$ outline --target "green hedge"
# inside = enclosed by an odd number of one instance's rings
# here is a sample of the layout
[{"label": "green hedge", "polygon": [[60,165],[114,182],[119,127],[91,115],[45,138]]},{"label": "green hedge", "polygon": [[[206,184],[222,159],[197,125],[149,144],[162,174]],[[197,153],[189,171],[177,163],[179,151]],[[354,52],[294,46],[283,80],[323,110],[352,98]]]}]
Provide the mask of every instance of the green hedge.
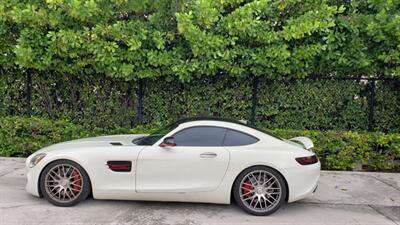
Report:
[{"label": "green hedge", "polygon": [[210,77],[188,83],[177,83],[174,81],[160,80],[162,81],[145,81],[145,85],[143,105],[144,107],[144,119],[147,124],[160,124],[166,121],[171,122],[179,118],[185,117],[202,116],[208,116],[229,118],[242,119],[249,119],[251,108],[251,96],[252,92],[251,85],[251,79],[243,80],[223,77],[215,78]]},{"label": "green hedge", "polygon": [[66,120],[53,120],[31,117],[33,118],[21,117],[0,117],[0,156],[12,156],[25,157],[43,147],[56,143],[80,138],[111,134],[134,133],[147,133],[153,131],[154,129],[143,127],[138,127],[134,129],[118,128],[106,130],[102,128],[90,128],[74,124]]},{"label": "green hedge", "polygon": [[33,152],[47,145],[63,141],[84,137],[86,137],[99,134],[93,130],[88,130],[79,125],[75,125],[66,121],[53,121],[45,119],[9,117],[0,119],[0,154],[3,156],[27,156]]},{"label": "green hedge", "polygon": [[[260,82],[259,93],[259,103],[257,113],[258,124],[271,128],[281,128],[301,130],[305,129],[312,130],[367,130],[368,124],[368,101],[367,97],[368,93],[364,93],[366,86],[355,81],[349,80],[294,80],[290,82]],[[393,132],[395,132],[392,126]]]},{"label": "green hedge", "polygon": [[[307,80],[275,81],[260,79],[258,90],[258,97],[256,119],[256,123],[260,126],[271,129],[280,128],[302,130],[350,130],[365,131],[368,127],[368,101],[369,93],[367,84],[360,82],[348,80]],[[100,127],[106,130],[115,129],[120,127],[129,128],[135,127],[138,99],[136,82],[127,82],[98,75],[77,76],[60,74],[44,75],[34,74],[32,78],[32,115],[36,117],[47,118],[54,120],[67,119],[73,123],[95,128]],[[249,119],[252,105],[252,79],[235,78],[220,75],[215,77],[207,77],[184,83],[160,78],[156,80],[144,80],[143,115],[143,122],[150,126],[159,126],[164,123],[172,121],[182,117],[200,116],[216,116],[237,119]],[[400,81],[377,81],[375,109],[375,130],[387,133],[400,133],[400,95],[397,91]],[[0,74],[0,116],[22,116],[25,111],[25,80],[21,74],[10,74]]]},{"label": "green hedge", "polygon": [[400,171],[400,164],[398,164],[400,159],[400,134],[396,133],[390,134],[386,134],[379,132],[363,132],[341,131],[315,131],[287,130],[275,129],[277,130],[270,130],[277,135],[286,138],[298,136],[306,136],[312,139],[315,145],[314,150],[321,160],[323,169],[342,170],[352,170],[355,166],[356,163],[363,164],[365,169],[373,171]]},{"label": "green hedge", "polygon": [[[379,132],[371,133],[362,132],[326,131],[314,131],[274,129],[270,131],[282,137],[287,138],[298,136],[306,136],[311,138],[314,142],[315,146],[314,150],[321,160],[324,169],[343,170],[350,170],[354,167],[356,162],[367,165],[366,170],[400,171],[400,167],[395,161],[400,159],[400,134],[384,134]],[[91,136],[107,134],[134,133],[148,133],[154,131],[156,127],[147,127],[141,126],[134,129],[128,129],[124,128],[108,130],[98,129],[91,129],[63,120],[56,121],[45,119],[17,117],[0,117],[0,156],[27,156],[42,147],[55,143],[68,140]]]},{"label": "green hedge", "polygon": [[[77,76],[57,74],[57,76],[32,74],[32,92],[31,101],[32,115],[36,117],[52,119],[52,120],[67,119],[76,124],[81,124],[87,127],[100,127],[104,129],[114,129],[120,127],[125,127],[130,128],[132,120],[135,116],[137,100],[135,82],[131,83],[119,81],[117,82],[104,76]],[[25,94],[26,82],[24,77],[19,74],[0,74],[0,116],[20,116],[24,115],[26,107]]]}]

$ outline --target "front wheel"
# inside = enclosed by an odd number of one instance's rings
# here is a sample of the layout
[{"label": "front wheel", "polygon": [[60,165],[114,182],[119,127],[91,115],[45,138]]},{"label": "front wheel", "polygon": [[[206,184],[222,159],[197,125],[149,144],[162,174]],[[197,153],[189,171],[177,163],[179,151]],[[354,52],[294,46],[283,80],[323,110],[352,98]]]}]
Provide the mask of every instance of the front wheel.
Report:
[{"label": "front wheel", "polygon": [[72,206],[87,198],[90,193],[91,188],[89,178],[87,174],[83,168],[78,164],[72,161],[68,160],[58,160],[53,162],[46,166],[41,175],[40,180],[40,189],[43,196],[51,203],[58,206]]},{"label": "front wheel", "polygon": [[262,216],[270,215],[277,210],[284,204],[287,190],[283,177],[276,171],[270,168],[262,166],[254,166],[243,171],[237,178],[234,184],[234,198],[237,204],[245,211],[253,215]]}]

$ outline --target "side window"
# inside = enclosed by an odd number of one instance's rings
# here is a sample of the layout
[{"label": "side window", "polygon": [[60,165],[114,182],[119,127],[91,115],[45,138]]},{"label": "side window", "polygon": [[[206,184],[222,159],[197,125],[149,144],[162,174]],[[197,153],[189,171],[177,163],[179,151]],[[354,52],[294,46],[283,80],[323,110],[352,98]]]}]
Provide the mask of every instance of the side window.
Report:
[{"label": "side window", "polygon": [[224,141],[224,146],[238,146],[249,145],[255,143],[259,141],[258,139],[254,137],[249,135],[242,132],[237,131],[228,129]]},{"label": "side window", "polygon": [[225,128],[206,126],[200,126],[196,127],[185,129],[173,135],[176,146],[221,146],[225,135],[226,130]]}]

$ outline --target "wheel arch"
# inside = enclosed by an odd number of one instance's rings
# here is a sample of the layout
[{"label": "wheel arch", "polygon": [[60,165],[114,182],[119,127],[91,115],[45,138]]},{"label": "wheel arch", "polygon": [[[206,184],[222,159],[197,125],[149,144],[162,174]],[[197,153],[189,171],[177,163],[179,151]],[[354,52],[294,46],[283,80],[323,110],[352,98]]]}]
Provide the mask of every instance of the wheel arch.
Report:
[{"label": "wheel arch", "polygon": [[271,169],[275,171],[280,175],[281,175],[284,181],[286,188],[287,192],[285,198],[285,202],[288,202],[290,190],[289,191],[289,186],[285,176],[277,169],[273,167],[261,164],[255,164],[257,165],[252,165],[247,167],[243,169],[237,174],[236,175],[234,180],[232,184],[231,185],[230,193],[231,201],[232,203],[233,197],[234,186],[240,174],[246,170],[250,168],[260,166],[265,167]]},{"label": "wheel arch", "polygon": [[90,195],[92,195],[93,185],[92,181],[88,172],[87,173],[87,169],[80,163],[73,159],[67,158],[56,158],[58,159],[54,159],[47,162],[42,168],[37,179],[38,179],[37,185],[38,193],[40,197],[43,197],[43,193],[41,191],[40,185],[41,185],[40,181],[43,174],[43,171],[52,163],[58,161],[62,161],[62,160],[66,161],[70,161],[79,165],[84,171],[87,175],[89,180],[90,185],[90,189],[89,191]]}]

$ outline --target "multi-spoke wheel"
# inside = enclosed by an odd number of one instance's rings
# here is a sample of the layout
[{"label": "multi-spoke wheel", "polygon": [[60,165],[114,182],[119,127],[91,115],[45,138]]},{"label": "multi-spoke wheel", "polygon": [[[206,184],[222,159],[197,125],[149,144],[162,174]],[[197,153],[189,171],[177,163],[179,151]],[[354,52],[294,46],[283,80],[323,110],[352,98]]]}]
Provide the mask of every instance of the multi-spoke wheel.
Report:
[{"label": "multi-spoke wheel", "polygon": [[287,191],[284,181],[281,175],[274,170],[267,167],[260,166],[256,166],[247,169],[240,174],[236,180],[234,186],[234,197],[237,204],[247,212],[254,215],[268,215],[278,210],[283,203],[284,203]]},{"label": "multi-spoke wheel", "polygon": [[88,176],[81,166],[80,166],[74,162],[67,160],[58,160],[51,163],[44,169],[40,178],[40,186],[41,192],[46,199],[53,204],[59,206],[70,206],[74,205],[87,198],[90,192],[90,184]]}]

